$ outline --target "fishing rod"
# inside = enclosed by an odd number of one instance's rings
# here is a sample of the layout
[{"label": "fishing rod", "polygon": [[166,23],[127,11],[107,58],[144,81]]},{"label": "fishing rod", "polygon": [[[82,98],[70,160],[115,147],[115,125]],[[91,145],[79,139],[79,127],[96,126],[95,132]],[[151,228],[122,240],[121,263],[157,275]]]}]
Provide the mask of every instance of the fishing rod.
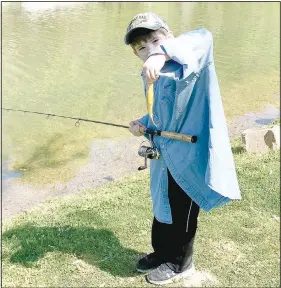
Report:
[{"label": "fishing rod", "polygon": [[[100,121],[81,118],[66,116],[48,113],[39,112],[24,110],[8,108],[1,108],[2,110],[9,111],[28,113],[34,114],[45,115],[47,116],[47,120],[50,117],[55,117],[71,119],[76,120],[75,126],[77,127],[80,125],[80,121],[90,122],[100,124],[112,126],[129,129],[130,128],[129,126],[112,123]],[[195,136],[173,132],[163,131],[159,130],[155,130],[147,128],[140,127],[140,132],[144,134],[148,134],[154,136],[161,136],[167,138],[184,141],[187,142],[196,143],[197,141],[197,136]]]},{"label": "fishing rod", "polygon": [[1,108],[2,110],[18,112],[30,113],[33,114],[45,115],[48,117],[46,117],[47,119],[51,116],[55,117],[64,118],[76,120],[78,121],[75,124],[76,128],[77,127],[80,125],[79,121],[83,121],[90,122],[107,125],[119,127],[124,128],[129,128],[129,126],[122,125],[111,123],[104,122],[100,121],[86,119],[74,117],[60,115],[47,113],[39,112],[25,110],[6,108]]},{"label": "fishing rod", "polygon": [[[139,130],[141,133],[150,135],[150,141],[149,139],[150,146],[146,146],[141,144],[138,151],[138,155],[145,158],[144,166],[140,166],[137,170],[143,170],[147,168],[147,159],[160,159],[160,154],[153,140],[153,136],[161,136],[167,138],[179,140],[187,142],[196,143],[197,141],[197,136],[194,136],[183,134],[172,132],[157,130],[150,129],[148,128],[140,127]],[[8,108],[1,108],[2,110],[9,111],[28,113],[35,114],[46,115],[47,120],[50,116],[55,117],[77,120],[74,126],[78,127],[80,125],[80,121],[84,121],[117,127],[129,129],[129,126],[112,123],[106,122],[87,119],[60,115],[48,113],[39,112],[24,110]]]}]

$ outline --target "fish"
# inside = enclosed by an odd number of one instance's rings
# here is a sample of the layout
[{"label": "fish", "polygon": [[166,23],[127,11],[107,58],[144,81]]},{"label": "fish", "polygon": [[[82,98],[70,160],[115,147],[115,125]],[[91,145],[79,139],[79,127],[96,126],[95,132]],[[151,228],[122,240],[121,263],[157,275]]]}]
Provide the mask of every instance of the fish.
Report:
[{"label": "fish", "polygon": [[148,83],[147,91],[146,95],[146,99],[147,109],[149,115],[154,125],[156,126],[153,119],[153,112],[154,96],[154,90],[153,81],[152,83]]}]

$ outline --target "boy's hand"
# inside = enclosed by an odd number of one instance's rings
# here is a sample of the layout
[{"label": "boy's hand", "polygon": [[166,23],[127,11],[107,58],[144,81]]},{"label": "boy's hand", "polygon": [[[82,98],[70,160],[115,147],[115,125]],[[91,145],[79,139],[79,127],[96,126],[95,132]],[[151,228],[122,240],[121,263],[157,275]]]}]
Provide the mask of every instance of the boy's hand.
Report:
[{"label": "boy's hand", "polygon": [[154,54],[156,55],[151,55],[145,62],[143,65],[143,72],[147,79],[148,83],[152,83],[158,79],[160,70],[161,70],[165,63],[169,58],[167,55],[159,54]]},{"label": "boy's hand", "polygon": [[142,123],[141,123],[136,120],[132,121],[129,124],[130,128],[129,126],[129,131],[135,136],[140,136],[144,134],[140,131],[140,127],[146,128],[145,127]]}]

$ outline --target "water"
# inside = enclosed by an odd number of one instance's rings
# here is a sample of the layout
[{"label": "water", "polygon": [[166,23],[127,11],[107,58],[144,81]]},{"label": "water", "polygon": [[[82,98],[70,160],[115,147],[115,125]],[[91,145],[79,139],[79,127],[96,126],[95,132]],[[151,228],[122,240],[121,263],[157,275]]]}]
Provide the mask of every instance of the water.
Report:
[{"label": "water", "polygon": [[22,176],[21,173],[14,171],[2,171],[2,181],[5,181],[13,179],[20,178]]},{"label": "water", "polygon": [[2,163],[2,185],[4,188],[7,183],[7,181],[18,178],[22,177],[22,175],[21,173],[16,171],[10,170],[9,166],[10,166],[12,161],[10,160],[11,161],[6,161]]},{"label": "water", "polygon": [[273,123],[273,121],[279,117],[280,117],[280,110],[273,106],[273,105],[269,105],[264,109],[259,112],[260,113],[255,113],[249,112],[245,114],[238,117],[228,125],[229,131],[229,135],[232,136],[237,136],[237,137],[245,130],[251,128],[261,128],[265,126],[263,125],[268,125]]},{"label": "water", "polygon": [[[2,19],[3,80],[2,91],[2,103],[4,107],[44,112],[116,123],[127,125],[130,121],[143,115],[146,111],[140,74],[142,64],[133,54],[131,48],[124,45],[124,34],[128,23],[135,14],[145,11],[154,11],[165,18],[175,35],[203,26],[213,32],[215,61],[227,118],[252,110],[261,108],[268,102],[277,104],[276,94],[279,94],[279,66],[280,16],[279,3],[243,2],[108,2],[62,3],[48,2],[32,3],[11,2],[3,4]],[[62,174],[66,174],[86,157],[90,141],[96,138],[113,137],[129,134],[125,130],[85,123],[76,129],[74,121],[59,119],[46,119],[40,116],[3,112],[3,159],[16,158],[18,172],[20,167],[26,173],[41,173],[46,177],[54,171],[54,178],[58,175],[57,169],[67,169]]]},{"label": "water", "polygon": [[267,125],[273,122],[277,117],[275,118],[264,118],[255,120],[256,123],[259,124],[263,125]]}]

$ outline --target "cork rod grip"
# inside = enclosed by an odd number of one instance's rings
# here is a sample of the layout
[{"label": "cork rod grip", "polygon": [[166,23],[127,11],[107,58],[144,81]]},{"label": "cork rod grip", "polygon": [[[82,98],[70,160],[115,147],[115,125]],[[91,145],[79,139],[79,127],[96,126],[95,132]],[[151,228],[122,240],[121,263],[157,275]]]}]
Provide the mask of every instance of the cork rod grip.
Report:
[{"label": "cork rod grip", "polygon": [[187,142],[194,142],[195,139],[193,139],[194,136],[182,134],[177,133],[173,132],[169,132],[163,131],[161,132],[161,136],[168,138],[173,139],[179,140]]},{"label": "cork rod grip", "polygon": [[141,126],[139,128],[140,133],[144,134],[148,134],[161,136],[167,138],[179,140],[187,142],[197,143],[197,136],[188,135],[184,134],[177,133],[175,132],[171,132],[156,130],[155,131],[153,130],[147,129]]}]

